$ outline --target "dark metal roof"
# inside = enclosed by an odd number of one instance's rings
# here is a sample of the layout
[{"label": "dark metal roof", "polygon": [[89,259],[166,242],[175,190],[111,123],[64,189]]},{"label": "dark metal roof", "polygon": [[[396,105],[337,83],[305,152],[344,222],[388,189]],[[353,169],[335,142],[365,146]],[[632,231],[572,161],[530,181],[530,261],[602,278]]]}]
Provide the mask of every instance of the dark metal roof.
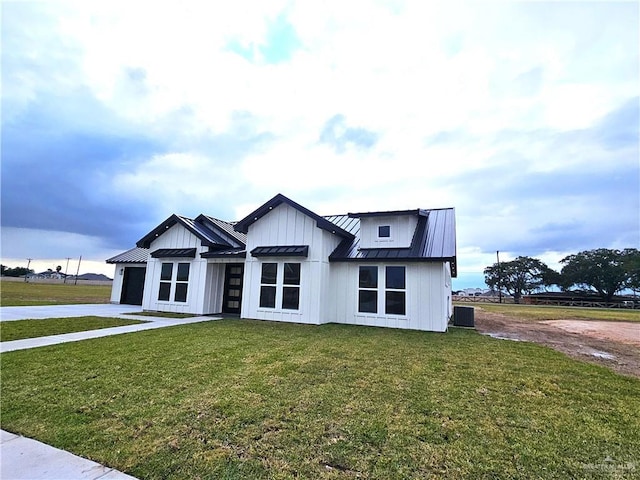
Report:
[{"label": "dark metal roof", "polygon": [[[359,236],[351,240],[343,240],[329,257],[330,261],[450,261],[452,276],[457,276],[456,251],[455,212],[454,208],[444,209],[402,211],[398,213],[403,215],[411,212],[419,218],[410,247],[406,248],[360,248],[360,240]],[[374,216],[378,212],[356,216],[352,214],[326,217],[330,220],[349,227],[350,231],[359,233],[359,216]],[[358,221],[358,226],[354,223],[348,224],[345,217]],[[384,214],[389,215],[389,211]]]},{"label": "dark metal roof", "polygon": [[218,228],[220,235],[224,237],[227,242],[237,244],[233,246],[240,246],[244,247],[246,244],[246,234],[236,231],[234,227],[237,222],[229,222],[222,220],[203,214],[202,214],[195,218],[195,222],[198,222],[210,227],[213,230]]},{"label": "dark metal roof", "polygon": [[195,258],[196,254],[196,248],[183,248],[181,249],[158,249],[151,253],[151,257],[156,258],[168,258],[172,257],[189,258]]},{"label": "dark metal roof", "polygon": [[284,203],[315,220],[318,227],[325,230],[342,237],[352,239],[353,235],[339,227],[325,218],[300,205],[281,194],[278,194],[267,202],[243,219],[236,223],[234,227],[238,232],[247,233],[249,226],[279,205]]},{"label": "dark metal roof", "polygon": [[227,249],[225,250],[215,250],[207,252],[201,253],[200,256],[202,258],[246,258],[246,249]]},{"label": "dark metal roof", "polygon": [[372,217],[387,216],[412,215],[417,215],[426,216],[428,211],[421,209],[415,209],[413,210],[406,210],[384,211],[369,212],[357,213],[348,213],[348,216],[352,218]]},{"label": "dark metal roof", "polygon": [[146,263],[149,254],[149,250],[145,248],[135,247],[131,249],[117,255],[106,260],[106,263],[114,264],[117,263]]},{"label": "dark metal roof", "polygon": [[230,245],[209,229],[199,224],[197,224],[191,219],[174,214],[173,214],[136,243],[137,247],[149,248],[153,241],[174,225],[179,223],[201,240],[201,244],[204,246],[208,246],[222,242],[228,246]]},{"label": "dark metal roof", "polygon": [[308,255],[309,245],[300,245],[296,246],[259,246],[250,251],[252,256],[257,257],[290,256],[298,256],[307,257]]}]

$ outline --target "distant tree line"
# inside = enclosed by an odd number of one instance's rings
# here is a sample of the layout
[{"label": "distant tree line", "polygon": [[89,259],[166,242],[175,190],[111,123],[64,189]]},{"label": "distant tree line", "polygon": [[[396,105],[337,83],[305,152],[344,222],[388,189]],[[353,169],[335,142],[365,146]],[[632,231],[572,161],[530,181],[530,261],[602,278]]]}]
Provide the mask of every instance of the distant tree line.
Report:
[{"label": "distant tree line", "polygon": [[0,265],[0,275],[10,277],[19,277],[24,276],[31,273],[35,273],[33,269],[28,269],[25,267],[19,267],[11,268],[4,265]]},{"label": "distant tree line", "polygon": [[513,296],[515,303],[520,303],[521,296],[556,287],[563,291],[568,291],[572,288],[598,294],[605,302],[610,302],[616,293],[627,289],[640,291],[640,251],[634,247],[621,250],[609,249],[594,249],[567,256],[560,261],[563,266],[560,272],[556,272],[538,259],[524,256],[520,256],[511,261],[496,263],[484,269],[485,283],[493,290],[504,291]]}]

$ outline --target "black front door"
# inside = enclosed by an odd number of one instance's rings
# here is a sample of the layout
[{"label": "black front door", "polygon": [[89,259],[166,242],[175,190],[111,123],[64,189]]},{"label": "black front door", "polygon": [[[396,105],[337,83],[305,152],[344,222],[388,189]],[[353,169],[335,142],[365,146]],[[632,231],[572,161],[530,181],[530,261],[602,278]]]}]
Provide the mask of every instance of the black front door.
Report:
[{"label": "black front door", "polygon": [[142,305],[144,284],[146,272],[146,267],[125,267],[124,272],[120,303],[123,304]]},{"label": "black front door", "polygon": [[223,300],[222,312],[230,314],[240,314],[241,307],[243,276],[243,270],[244,264],[227,264],[225,271],[224,291]]}]

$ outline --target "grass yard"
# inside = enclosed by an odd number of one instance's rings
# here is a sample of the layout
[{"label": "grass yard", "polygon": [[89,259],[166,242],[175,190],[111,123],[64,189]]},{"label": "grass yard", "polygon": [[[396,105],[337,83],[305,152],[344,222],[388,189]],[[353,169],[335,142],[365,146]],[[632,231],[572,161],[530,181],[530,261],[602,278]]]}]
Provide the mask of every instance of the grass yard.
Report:
[{"label": "grass yard", "polygon": [[577,307],[542,306],[528,305],[483,303],[473,303],[461,302],[455,304],[462,306],[476,306],[490,312],[494,312],[522,319],[537,321],[548,320],[572,319],[587,320],[612,321],[640,322],[640,310],[624,309],[609,309],[599,308]]},{"label": "grass yard", "polygon": [[31,306],[42,305],[75,304],[110,303],[111,285],[85,285],[36,283],[7,281],[0,281],[0,306]]},{"label": "grass yard", "polygon": [[221,320],[2,354],[2,428],[37,439],[126,472],[141,479],[340,478],[395,479],[440,477],[453,478],[626,478],[640,473],[640,381],[594,365],[575,361],[558,352],[529,343],[496,340],[465,329],[453,329],[443,334],[339,325],[312,326],[240,320]]},{"label": "grass yard", "polygon": [[84,317],[17,320],[15,321],[0,322],[0,342],[54,335],[122,326],[144,323],[143,321],[131,319],[127,320],[112,318],[89,316]]}]

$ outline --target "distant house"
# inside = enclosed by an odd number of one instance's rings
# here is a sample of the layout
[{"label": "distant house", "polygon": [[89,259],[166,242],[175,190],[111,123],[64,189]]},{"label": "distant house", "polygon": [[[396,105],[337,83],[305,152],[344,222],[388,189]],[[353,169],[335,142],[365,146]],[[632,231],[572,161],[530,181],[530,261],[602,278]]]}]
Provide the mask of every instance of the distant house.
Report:
[{"label": "distant house", "polygon": [[111,302],[139,304],[144,310],[204,314],[238,315],[245,318],[313,324],[340,323],[435,331],[445,331],[452,312],[451,295],[451,277],[456,275],[455,209],[410,210],[358,213],[327,216],[320,216],[279,193],[239,222],[226,222],[203,214],[193,219],[173,214],[136,243],[136,247],[106,261],[115,265]]},{"label": "distant house", "polygon": [[27,279],[64,279],[66,274],[59,272],[55,271],[51,269],[47,269],[49,270],[43,272],[37,273],[31,273],[27,274]]}]

